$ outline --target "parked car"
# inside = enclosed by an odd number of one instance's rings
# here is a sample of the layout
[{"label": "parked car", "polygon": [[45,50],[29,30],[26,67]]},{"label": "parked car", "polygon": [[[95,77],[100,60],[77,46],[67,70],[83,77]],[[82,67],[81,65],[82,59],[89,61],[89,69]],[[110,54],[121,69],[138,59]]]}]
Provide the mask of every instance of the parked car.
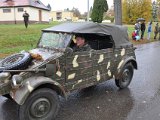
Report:
[{"label": "parked car", "polygon": [[[68,93],[74,90],[89,87],[105,81],[114,78],[116,86],[122,89],[128,87],[132,79],[133,74],[135,69],[137,69],[137,65],[135,53],[134,51],[135,49],[128,39],[127,28],[122,26],[93,23],[87,22],[81,23],[65,23],[46,29],[42,30],[42,34],[36,48],[27,52],[18,53],[5,58],[0,62],[0,94],[16,102],[19,106],[19,116],[20,120],[51,120],[56,117],[59,109],[59,95],[66,98]],[[74,37],[77,34],[83,34],[83,35],[92,49],[89,51],[73,52],[72,48],[75,44]]]}]

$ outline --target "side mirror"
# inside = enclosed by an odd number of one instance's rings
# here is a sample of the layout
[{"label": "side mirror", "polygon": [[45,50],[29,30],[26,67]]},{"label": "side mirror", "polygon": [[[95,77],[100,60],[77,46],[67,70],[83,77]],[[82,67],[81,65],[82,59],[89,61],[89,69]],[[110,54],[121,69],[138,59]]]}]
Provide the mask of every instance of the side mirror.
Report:
[{"label": "side mirror", "polygon": [[69,47],[68,46],[65,50],[65,54],[70,55],[72,55],[73,51],[73,49]]}]

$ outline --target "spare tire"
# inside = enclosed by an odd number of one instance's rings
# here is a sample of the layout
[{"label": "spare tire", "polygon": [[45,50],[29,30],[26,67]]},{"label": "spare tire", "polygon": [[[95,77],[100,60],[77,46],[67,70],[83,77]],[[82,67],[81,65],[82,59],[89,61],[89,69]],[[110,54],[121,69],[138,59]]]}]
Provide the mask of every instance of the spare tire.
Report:
[{"label": "spare tire", "polygon": [[0,72],[2,72],[4,70],[19,70],[24,69],[28,67],[28,63],[29,65],[32,59],[31,55],[29,55],[31,54],[26,52],[24,53],[20,53],[12,55],[8,57],[7,57],[0,62]]}]

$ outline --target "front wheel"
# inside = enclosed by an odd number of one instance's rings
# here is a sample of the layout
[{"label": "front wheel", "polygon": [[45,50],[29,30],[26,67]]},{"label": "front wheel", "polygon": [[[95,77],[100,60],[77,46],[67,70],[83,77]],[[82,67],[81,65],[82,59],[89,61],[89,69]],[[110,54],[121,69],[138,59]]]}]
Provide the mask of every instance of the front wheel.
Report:
[{"label": "front wheel", "polygon": [[129,64],[126,64],[122,70],[120,78],[115,80],[115,82],[117,86],[118,87],[122,89],[128,87],[128,86],[130,83],[132,79],[134,71],[133,65],[131,63],[127,63]]},{"label": "front wheel", "polygon": [[59,98],[56,92],[50,89],[46,88],[41,88],[43,89],[39,89],[33,92],[27,99],[24,104],[20,106],[19,111],[19,116],[20,120],[54,120],[58,112],[59,108]]}]

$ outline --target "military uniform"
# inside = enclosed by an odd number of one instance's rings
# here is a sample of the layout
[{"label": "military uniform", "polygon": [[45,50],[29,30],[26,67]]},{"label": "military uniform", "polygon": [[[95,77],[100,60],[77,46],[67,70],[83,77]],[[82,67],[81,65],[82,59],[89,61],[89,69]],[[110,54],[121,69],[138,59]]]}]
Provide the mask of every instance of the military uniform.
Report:
[{"label": "military uniform", "polygon": [[28,25],[29,19],[29,14],[25,12],[23,15],[24,19],[25,26],[27,29]]},{"label": "military uniform", "polygon": [[90,45],[86,44],[84,46],[80,47],[77,46],[73,47],[73,51],[76,52],[88,51],[92,50],[91,49]]}]

